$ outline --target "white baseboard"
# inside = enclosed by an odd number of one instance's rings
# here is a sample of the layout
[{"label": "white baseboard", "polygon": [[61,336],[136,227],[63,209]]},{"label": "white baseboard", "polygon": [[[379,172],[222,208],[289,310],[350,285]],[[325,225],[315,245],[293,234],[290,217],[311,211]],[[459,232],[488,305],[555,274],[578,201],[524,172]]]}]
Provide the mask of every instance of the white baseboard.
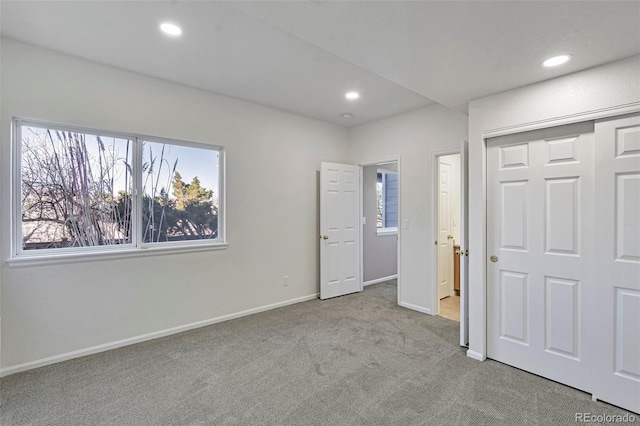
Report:
[{"label": "white baseboard", "polygon": [[388,281],[395,279],[397,279],[398,275],[396,274],[394,275],[393,275],[363,282],[363,287],[366,286],[375,284],[383,282]]},{"label": "white baseboard", "polygon": [[471,350],[467,350],[466,355],[471,358],[479,361],[483,361],[487,358],[482,354]]},{"label": "white baseboard", "polygon": [[253,314],[262,312],[318,298],[318,293],[309,295],[234,313],[175,327],[129,338],[74,351],[0,369],[0,377],[4,377],[13,374],[89,355],[155,339],[222,322]]},{"label": "white baseboard", "polygon": [[427,314],[432,315],[432,313],[431,309],[411,304],[404,302],[398,302],[399,305],[412,310]]}]

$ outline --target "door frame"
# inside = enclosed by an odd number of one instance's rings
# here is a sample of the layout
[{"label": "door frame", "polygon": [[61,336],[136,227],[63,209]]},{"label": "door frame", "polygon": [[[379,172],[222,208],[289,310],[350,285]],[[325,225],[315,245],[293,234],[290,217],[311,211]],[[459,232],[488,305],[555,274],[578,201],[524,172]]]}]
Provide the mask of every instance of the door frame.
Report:
[{"label": "door frame", "polygon": [[[432,268],[432,281],[431,295],[432,301],[431,312],[435,315],[439,315],[440,307],[440,301],[438,291],[438,250],[437,246],[438,234],[438,214],[439,204],[438,200],[439,184],[439,157],[449,155],[462,154],[461,148],[432,152],[431,171],[432,184],[431,197],[431,203],[432,207],[431,212],[432,233],[431,238],[435,243],[431,262]],[[461,292],[461,302],[463,297],[469,297]],[[462,308],[460,312],[461,315],[460,319],[463,320]],[[464,213],[461,210],[461,215]]]},{"label": "door frame", "polygon": [[467,352],[468,357],[481,361],[487,360],[487,347],[488,335],[487,330],[488,310],[487,301],[488,285],[486,264],[487,260],[487,186],[487,142],[491,138],[586,121],[595,120],[640,112],[640,102],[636,103],[613,106],[609,108],[597,110],[591,110],[567,116],[555,117],[539,121],[522,123],[502,128],[481,130],[482,142],[480,146],[482,162],[480,169],[481,177],[480,187],[482,191],[481,202],[478,212],[481,217],[479,221],[480,229],[476,229],[476,225],[469,225],[470,230],[477,239],[470,241],[470,256],[478,260],[469,263],[469,293],[474,293],[474,305],[469,304],[469,312],[475,312],[473,322],[476,326],[472,328],[470,320],[469,335],[469,348]]},{"label": "door frame", "polygon": [[402,183],[401,160],[401,156],[397,155],[374,161],[368,161],[356,163],[360,171],[360,206],[359,210],[361,231],[360,234],[360,262],[361,289],[364,289],[364,242],[363,228],[364,200],[363,193],[364,189],[363,168],[367,166],[382,165],[386,163],[396,162],[398,170],[398,220],[397,243],[397,279],[397,303],[400,305],[402,288],[401,282],[401,232],[403,219],[401,214],[402,210],[401,204],[402,196]]}]

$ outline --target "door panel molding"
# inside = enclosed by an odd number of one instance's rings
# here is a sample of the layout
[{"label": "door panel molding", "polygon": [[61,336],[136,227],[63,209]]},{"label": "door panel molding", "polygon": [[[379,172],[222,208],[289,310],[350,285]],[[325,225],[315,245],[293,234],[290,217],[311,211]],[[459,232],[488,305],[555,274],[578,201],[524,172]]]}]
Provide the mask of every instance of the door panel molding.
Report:
[{"label": "door panel molding", "polygon": [[596,285],[594,298],[599,304],[593,328],[593,336],[597,337],[591,344],[597,349],[594,367],[594,381],[598,386],[591,392],[597,398],[640,414],[640,155],[635,154],[640,147],[640,113],[632,116],[618,117],[596,121],[595,192],[599,205],[595,208],[597,228],[595,232],[597,264],[595,270]]},{"label": "door panel molding", "polygon": [[[469,271],[472,276],[469,285],[469,296],[473,297],[469,309],[470,315],[473,319],[473,323],[469,328],[469,349],[466,354],[473,359],[480,360],[486,359],[487,353],[487,306],[485,301],[487,293],[486,244],[487,216],[486,212],[487,204],[487,172],[486,168],[487,150],[487,144],[490,139],[498,137],[514,137],[530,131],[543,131],[550,128],[601,119],[607,119],[640,112],[640,101],[622,103],[603,108],[590,109],[570,114],[555,116],[540,120],[524,121],[511,120],[514,124],[498,127],[480,127],[472,130],[470,144],[470,155],[476,155],[481,158],[469,163],[469,170],[474,180],[470,182],[477,195],[475,200],[477,211],[474,219],[470,219],[470,232],[474,238],[469,243],[469,248],[472,254],[469,264]],[[489,118],[495,120],[498,113],[492,113]],[[483,119],[476,118],[477,124],[481,126]]]},{"label": "door panel molding", "polygon": [[320,298],[324,299],[344,295],[362,290],[361,259],[360,252],[361,242],[360,197],[360,171],[358,166],[343,164],[322,162],[321,166],[320,181],[320,258],[321,265],[320,290]]},{"label": "door panel molding", "polygon": [[[518,262],[513,253],[500,252],[498,256],[506,269],[530,274],[527,291],[532,308],[517,307],[521,292],[514,291],[497,299],[492,284],[495,268],[486,258],[495,251],[495,228],[493,211],[496,198],[492,194],[496,171],[513,173],[525,167],[503,167],[502,148],[497,156],[491,151],[501,144],[521,144],[523,138],[531,135],[507,135],[486,141],[486,245],[482,253],[487,274],[482,286],[488,297],[485,313],[487,320],[485,354],[474,351],[471,355],[485,355],[543,376],[592,393],[593,397],[640,414],[640,113],[608,117],[590,123],[593,127],[593,148],[586,153],[581,141],[583,136],[532,140],[532,144],[546,142],[545,154],[530,146],[528,167],[539,168],[537,179],[543,177],[544,185],[531,191],[530,226],[544,230],[542,248],[534,241],[536,232],[531,231],[531,251],[536,255],[531,260]],[[509,317],[509,329],[500,326],[496,341],[495,301],[506,298],[511,302],[500,307],[498,318]],[[524,333],[519,314],[531,324],[543,324],[542,331],[531,328],[528,348],[522,344]],[[509,350],[500,349],[500,342],[507,338],[517,343]],[[519,269],[519,265],[528,263],[541,265],[532,269]],[[638,112],[639,103],[626,111]],[[547,134],[559,128],[540,130]],[[542,352],[530,349],[540,347]]]},{"label": "door panel molding", "polygon": [[[593,241],[583,239],[582,235],[593,235],[593,216],[594,196],[593,179],[594,123],[580,124],[499,138],[487,142],[487,254],[493,257],[487,260],[487,357],[524,369],[583,390],[589,390],[591,361],[584,347],[590,327],[585,325],[585,314],[588,320],[593,309],[589,291],[594,284],[592,267],[594,263]],[[520,152],[520,158],[512,158],[513,167],[505,167],[504,152]]]}]

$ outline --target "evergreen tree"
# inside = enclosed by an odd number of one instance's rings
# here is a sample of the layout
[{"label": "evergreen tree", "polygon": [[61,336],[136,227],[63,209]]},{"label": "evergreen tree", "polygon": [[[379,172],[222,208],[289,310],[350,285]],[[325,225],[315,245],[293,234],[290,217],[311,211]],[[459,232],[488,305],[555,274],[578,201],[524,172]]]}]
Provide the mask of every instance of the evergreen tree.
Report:
[{"label": "evergreen tree", "polygon": [[187,239],[215,238],[217,235],[217,208],[213,202],[213,191],[205,188],[201,186],[200,180],[195,176],[189,184],[183,182],[181,174],[175,171],[172,185],[173,189],[172,193],[175,199],[172,213],[171,211],[169,226],[171,226],[176,233],[180,233]]}]

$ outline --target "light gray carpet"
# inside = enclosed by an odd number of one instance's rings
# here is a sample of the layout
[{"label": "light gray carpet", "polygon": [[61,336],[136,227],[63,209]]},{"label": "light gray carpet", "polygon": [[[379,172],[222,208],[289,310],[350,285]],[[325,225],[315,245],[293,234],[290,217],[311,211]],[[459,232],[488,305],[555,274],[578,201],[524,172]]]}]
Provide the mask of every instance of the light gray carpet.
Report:
[{"label": "light gray carpet", "polygon": [[589,395],[493,361],[479,362],[469,359],[458,345],[458,323],[443,318],[424,315],[397,306],[395,281],[367,287],[364,292],[325,301],[314,300],[176,335],[6,377],[0,383],[2,401],[0,422],[3,426],[20,425],[374,425],[528,424],[535,425],[573,424],[576,412],[607,414],[625,414],[623,410],[598,402],[592,402]]}]

